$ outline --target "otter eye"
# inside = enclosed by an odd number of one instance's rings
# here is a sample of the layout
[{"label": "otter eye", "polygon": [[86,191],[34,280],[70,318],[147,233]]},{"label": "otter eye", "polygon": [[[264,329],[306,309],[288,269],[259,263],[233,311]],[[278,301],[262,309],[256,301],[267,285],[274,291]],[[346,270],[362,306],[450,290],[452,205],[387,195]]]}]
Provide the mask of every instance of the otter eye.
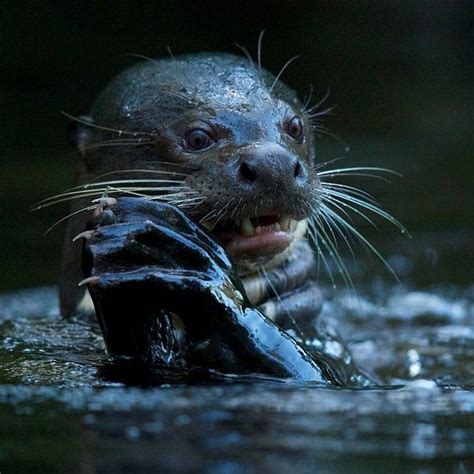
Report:
[{"label": "otter eye", "polygon": [[293,139],[298,140],[302,138],[303,134],[303,124],[299,116],[294,116],[287,124],[287,132]]},{"label": "otter eye", "polygon": [[214,142],[212,138],[209,133],[202,129],[198,128],[188,131],[185,136],[185,142],[187,148],[193,151],[201,151],[206,149],[210,147]]}]

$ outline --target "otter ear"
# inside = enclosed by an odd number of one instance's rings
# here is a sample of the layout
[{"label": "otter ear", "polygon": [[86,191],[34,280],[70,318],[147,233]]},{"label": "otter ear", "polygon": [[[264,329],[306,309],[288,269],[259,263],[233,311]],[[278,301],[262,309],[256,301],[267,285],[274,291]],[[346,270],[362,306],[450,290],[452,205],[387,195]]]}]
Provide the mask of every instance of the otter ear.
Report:
[{"label": "otter ear", "polygon": [[94,141],[94,136],[93,119],[89,116],[82,115],[78,117],[77,116],[77,120],[73,120],[68,126],[67,131],[67,137],[68,141],[75,149],[84,154],[86,147]]}]

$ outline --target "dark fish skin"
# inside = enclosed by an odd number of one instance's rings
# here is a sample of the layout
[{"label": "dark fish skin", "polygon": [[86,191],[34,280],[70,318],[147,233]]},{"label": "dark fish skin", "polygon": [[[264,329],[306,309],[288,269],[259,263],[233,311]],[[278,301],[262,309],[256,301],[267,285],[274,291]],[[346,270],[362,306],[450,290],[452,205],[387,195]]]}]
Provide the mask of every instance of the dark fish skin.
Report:
[{"label": "dark fish skin", "polygon": [[[88,286],[109,353],[115,356],[124,356],[139,359],[149,364],[180,368],[205,368],[231,374],[262,374],[267,376],[327,384],[341,384],[337,372],[323,356],[315,353],[310,354],[289,335],[250,304],[231,263],[221,246],[202,227],[191,220],[178,208],[165,203],[138,198],[119,198],[117,204],[103,208],[91,224],[94,231],[84,244],[83,263],[85,274],[89,276]],[[180,342],[173,324],[172,314],[178,315],[184,325],[185,342]]]}]

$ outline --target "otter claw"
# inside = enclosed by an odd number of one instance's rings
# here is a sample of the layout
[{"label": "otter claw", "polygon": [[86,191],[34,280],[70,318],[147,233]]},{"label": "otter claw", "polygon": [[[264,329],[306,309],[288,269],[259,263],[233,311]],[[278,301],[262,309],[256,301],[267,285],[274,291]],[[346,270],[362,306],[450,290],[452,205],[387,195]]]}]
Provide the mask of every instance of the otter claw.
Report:
[{"label": "otter claw", "polygon": [[100,277],[96,276],[92,276],[84,279],[78,283],[78,286],[82,286],[86,284],[94,284],[99,282],[100,281]]},{"label": "otter claw", "polygon": [[93,216],[95,217],[99,216],[99,214],[103,212],[104,208],[112,206],[117,204],[117,199],[108,197],[106,198],[100,198],[93,201],[97,203],[98,205],[96,209],[94,211]]},{"label": "otter claw", "polygon": [[73,243],[81,238],[88,240],[91,238],[95,231],[91,230],[86,230],[88,231],[84,231],[76,235],[72,240]]}]

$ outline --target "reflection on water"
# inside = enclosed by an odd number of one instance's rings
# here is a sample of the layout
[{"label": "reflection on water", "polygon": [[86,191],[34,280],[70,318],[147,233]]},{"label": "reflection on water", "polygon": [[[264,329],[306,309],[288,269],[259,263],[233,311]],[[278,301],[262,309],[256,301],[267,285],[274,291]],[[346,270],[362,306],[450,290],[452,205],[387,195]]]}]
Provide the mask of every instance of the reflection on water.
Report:
[{"label": "reflection on water", "polygon": [[[265,380],[218,378],[212,381],[195,375],[184,379],[145,376],[137,367],[113,364],[105,356],[99,331],[86,321],[63,321],[58,315],[54,287],[1,296],[0,302],[0,469],[10,473],[28,469],[51,472],[56,471],[114,472],[151,470],[163,472],[276,472],[471,472],[474,468],[474,287],[468,283],[422,286],[424,257],[430,238],[410,243],[410,250],[388,253],[402,275],[405,289],[374,274],[369,266],[356,268],[359,294],[358,299],[343,289],[328,295],[321,318],[339,329],[361,365],[377,372],[386,386],[370,389],[348,390],[303,386]],[[458,250],[446,248],[436,254],[438,269]],[[468,260],[459,270],[468,269]],[[469,243],[463,253],[469,255]]]},{"label": "reflection on water", "polygon": [[[199,387],[165,387],[150,389],[122,388],[65,388],[1,387],[0,397],[8,402],[1,405],[2,418],[13,424],[17,420],[16,433],[8,432],[5,425],[0,428],[2,439],[20,445],[27,439],[29,444],[46,445],[50,453],[49,460],[42,459],[43,453],[32,450],[22,459],[22,464],[32,466],[39,462],[45,467],[54,467],[72,448],[64,443],[74,443],[78,450],[74,452],[76,467],[90,465],[101,471],[117,472],[132,467],[137,471],[151,468],[174,472],[185,467],[192,472],[203,469],[207,472],[265,472],[271,467],[274,472],[324,472],[329,468],[347,472],[379,472],[379,468],[391,472],[453,472],[454,466],[461,472],[462,461],[468,465],[474,461],[474,427],[466,415],[474,410],[474,396],[472,392],[457,390],[444,390],[423,385],[394,390],[359,391],[295,388],[278,385],[254,384]],[[9,451],[10,467],[20,460],[18,453]]]}]

